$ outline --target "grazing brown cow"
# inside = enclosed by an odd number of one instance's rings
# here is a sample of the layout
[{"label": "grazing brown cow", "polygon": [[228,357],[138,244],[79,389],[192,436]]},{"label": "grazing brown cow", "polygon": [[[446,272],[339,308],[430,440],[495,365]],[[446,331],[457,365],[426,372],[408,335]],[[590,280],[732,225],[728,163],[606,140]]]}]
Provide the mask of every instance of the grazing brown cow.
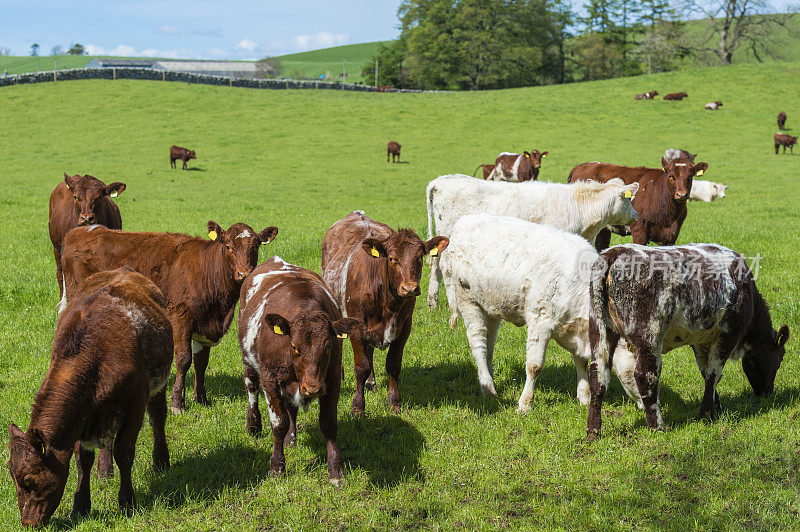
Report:
[{"label": "grazing brown cow", "polygon": [[[639,190],[631,202],[638,215],[638,220],[629,226],[634,243],[646,245],[650,241],[666,245],[674,245],[687,214],[686,204],[691,190],[693,176],[701,176],[708,169],[708,164],[704,162],[694,165],[687,159],[681,158],[668,162],[662,158],[662,169],[653,169],[642,167],[631,167],[600,163],[584,163],[573,168],[569,175],[569,183],[581,180],[591,180],[606,182],[614,178],[622,178],[626,184],[639,183]],[[596,236],[595,247],[599,252],[610,246],[611,231],[606,227]],[[624,228],[616,227],[615,232],[626,235]]]},{"label": "grazing brown cow", "polygon": [[401,400],[398,383],[404,346],[410,334],[416,297],[420,294],[420,284],[423,256],[438,255],[450,244],[447,237],[437,236],[423,242],[414,231],[409,229],[394,230],[389,226],[370,219],[361,211],[354,211],[331,226],[324,236],[322,247],[322,277],[330,288],[345,317],[351,317],[366,325],[364,338],[351,337],[355,363],[356,387],[351,410],[358,415],[364,411],[364,387],[368,380],[374,386],[373,349],[389,349],[386,360],[386,370],[389,377],[388,404],[396,412],[400,411]]},{"label": "grazing brown cow", "polygon": [[705,107],[706,110],[717,110],[724,105],[721,101],[714,101],[716,102],[711,102],[706,104]]},{"label": "grazing brown cow", "polygon": [[145,277],[129,269],[100,272],[88,278],[73,294],[73,298],[57,322],[50,366],[36,397],[27,431],[23,432],[14,424],[9,425],[9,468],[17,493],[21,521],[24,526],[45,526],[59,506],[68,478],[70,459],[74,452],[78,478],[73,507],[73,514],[86,515],[90,510],[90,472],[94,459],[94,449],[113,441],[115,459],[120,470],[121,482],[118,499],[123,510],[130,511],[135,503],[131,474],[137,437],[147,410],[154,437],[153,464],[157,470],[170,467],[165,432],[166,406],[165,392],[173,353],[172,329],[166,314],[166,299],[156,286]]},{"label": "grazing brown cow", "polygon": [[786,113],[782,111],[778,114],[778,124],[779,130],[784,130],[785,128],[785,124],[787,117]]},{"label": "grazing brown cow", "polygon": [[342,377],[342,337],[363,338],[363,324],[354,319],[342,318],[338,305],[318,273],[287,263],[276,255],[255,269],[242,285],[240,295],[241,302],[238,321],[238,335],[243,359],[245,387],[248,395],[247,430],[253,436],[261,435],[262,425],[257,397],[262,389],[265,395],[274,441],[270,470],[273,475],[280,476],[285,472],[284,446],[296,442],[296,419],[299,406],[305,411],[314,398],[318,398],[320,404],[319,427],[326,440],[329,478],[336,485],[342,477],[341,460],[337,443],[337,408]]},{"label": "grazing brown cow", "polygon": [[797,144],[798,140],[798,137],[785,134],[778,132],[774,136],[774,140],[775,154],[778,154],[780,146],[783,146],[783,153],[785,154],[786,149],[788,146],[792,155],[793,153],[793,145]]},{"label": "grazing brown cow", "polygon": [[118,206],[111,199],[126,190],[126,183],[114,182],[108,185],[90,175],[77,175],[69,176],[64,172],[64,181],[58,184],[51,194],[49,205],[49,232],[56,262],[56,274],[60,292],[59,296],[63,295],[63,284],[61,264],[61,250],[64,237],[70,229],[85,225],[99,224],[114,229],[122,229],[122,221]]},{"label": "grazing brown cow", "polygon": [[389,158],[391,154],[391,159],[393,163],[400,161],[400,155],[401,145],[394,141],[390,141],[387,146],[387,162],[389,162]]},{"label": "grazing brown cow", "polygon": [[675,100],[679,101],[688,96],[689,95],[685,92],[681,92],[677,93],[671,93],[667,94],[664,96],[664,100]]},{"label": "grazing brown cow", "polygon": [[650,100],[654,99],[654,97],[660,93],[654,90],[652,91],[638,94],[635,96],[635,100]]},{"label": "grazing brown cow", "polygon": [[60,308],[71,298],[74,287],[89,275],[98,271],[127,266],[150,278],[163,292],[169,303],[169,316],[173,330],[175,350],[176,378],[171,398],[171,410],[176,414],[185,410],[184,391],[185,378],[194,358],[194,401],[208,406],[204,380],[211,347],[220,341],[232,321],[241,283],[256,266],[260,244],[272,242],[279,230],[270,226],[258,233],[245,223],[237,223],[224,231],[215,221],[208,221],[209,240],[184,234],[114,231],[98,226],[77,228],[68,234],[64,244],[63,261],[66,289]]},{"label": "grazing brown cow", "polygon": [[477,167],[473,173],[473,177],[476,177],[476,172],[477,174],[478,169],[482,168],[483,170],[483,179],[487,179],[489,175],[493,172],[495,168],[495,164],[482,164]]},{"label": "grazing brown cow", "polygon": [[182,168],[183,170],[187,170],[187,161],[191,159],[196,159],[195,151],[173,145],[170,149],[170,165],[172,169],[176,168],[175,160],[181,159],[183,163]]},{"label": "grazing brown cow", "polygon": [[498,155],[496,159],[494,168],[485,179],[496,181],[504,181],[521,182],[533,180],[537,180],[540,170],[542,159],[548,155],[549,151],[541,152],[537,150],[532,150],[531,152],[525,151],[521,154],[505,152]]}]

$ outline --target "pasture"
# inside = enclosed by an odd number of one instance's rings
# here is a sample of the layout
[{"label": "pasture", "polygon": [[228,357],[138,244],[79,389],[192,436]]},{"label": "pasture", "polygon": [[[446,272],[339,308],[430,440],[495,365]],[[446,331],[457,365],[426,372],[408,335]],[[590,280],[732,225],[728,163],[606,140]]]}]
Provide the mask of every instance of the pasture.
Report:
[{"label": "pasture", "polygon": [[[503,324],[495,354],[495,381],[501,401],[482,398],[462,322],[450,332],[446,303],[433,313],[426,308],[427,266],[400,379],[404,411],[394,416],[386,405],[385,352],[375,352],[377,391],[367,394],[366,417],[354,418],[349,411],[354,387],[352,349],[344,346],[345,376],[339,408],[339,439],[346,475],[340,491],[329,485],[316,403],[298,417],[298,445],[287,451],[287,476],[280,480],[268,476],[272,437],[251,438],[245,431],[246,398],[235,325],[212,353],[206,382],[212,406],[206,408],[187,399],[187,412],[166,419],[172,469],[157,475],[150,464],[152,437],[146,424],[140,434],[133,477],[139,510],[129,519],[117,510],[118,479],[92,482],[93,513],[85,520],[70,520],[75,468],[51,527],[55,529],[134,529],[227,530],[341,528],[387,528],[742,529],[800,528],[800,317],[797,247],[800,157],[772,153],[777,112],[786,110],[791,134],[800,127],[800,106],[797,99],[798,62],[694,70],[600,82],[477,93],[375,94],[328,91],[268,91],[141,81],[77,81],[7,87],[0,90],[4,127],[0,142],[3,164],[0,300],[0,422],[27,427],[32,401],[48,365],[59,294],[47,228],[48,196],[67,171],[128,184],[117,201],[127,230],[177,231],[206,236],[206,221],[280,227],[277,240],[261,249],[260,262],[276,253],[286,260],[318,271],[324,230],[355,208],[375,219],[426,234],[425,185],[437,175],[458,172],[469,173],[504,150],[549,149],[539,179],[564,182],[573,165],[591,160],[657,166],[666,147],[687,148],[711,166],[703,178],[728,184],[727,198],[710,204],[692,202],[678,242],[716,242],[761,259],[757,285],[771,306],[775,327],[787,322],[792,333],[772,398],[756,399],[738,363],[730,363],[718,388],[725,412],[716,423],[696,420],[704,388],[689,347],[665,354],[661,393],[666,433],[652,433],[615,378],[604,403],[604,436],[593,445],[586,444],[586,409],[575,401],[575,374],[570,356],[551,341],[547,365],[537,382],[530,415],[514,413],[524,381],[524,330]],[[0,473],[0,521],[5,529],[20,526],[14,487],[6,471]],[[197,150],[189,171],[169,170],[168,152],[171,144]],[[633,101],[634,94],[656,88],[661,94],[684,90],[690,95],[684,102]],[[386,141],[401,142],[403,164],[386,163]],[[0,464],[8,461],[6,429],[0,432]],[[721,111],[704,111],[704,103],[722,99]]]}]

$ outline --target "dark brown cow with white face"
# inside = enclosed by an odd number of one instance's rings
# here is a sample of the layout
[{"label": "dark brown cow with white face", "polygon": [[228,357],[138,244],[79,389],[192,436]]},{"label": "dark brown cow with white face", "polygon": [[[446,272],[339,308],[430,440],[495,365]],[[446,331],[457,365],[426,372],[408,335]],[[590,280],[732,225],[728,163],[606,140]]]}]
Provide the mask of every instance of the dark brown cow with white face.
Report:
[{"label": "dark brown cow with white face", "polygon": [[342,374],[342,337],[363,338],[363,326],[356,320],[342,317],[336,301],[318,274],[274,257],[257,267],[242,285],[240,295],[241,302],[238,321],[238,333],[244,368],[244,382],[248,395],[247,430],[253,436],[261,435],[262,423],[258,403],[259,392],[264,390],[274,439],[270,472],[279,476],[285,472],[284,446],[296,442],[296,419],[299,407],[305,410],[316,397],[320,403],[319,427],[327,443],[328,468],[330,481],[337,485],[342,477],[341,460],[337,443],[337,410]]},{"label": "dark brown cow with white face", "polygon": [[64,238],[68,231],[78,226],[98,224],[114,229],[122,229],[121,215],[118,206],[111,200],[126,189],[125,183],[115,182],[108,185],[90,175],[77,175],[69,176],[64,172],[64,179],[51,193],[49,205],[49,232],[56,262],[56,274],[61,296],[63,291],[61,264],[61,250]]},{"label": "dark brown cow with white face", "polygon": [[74,495],[73,514],[86,515],[91,510],[90,475],[96,448],[113,441],[116,461],[122,475],[118,499],[123,510],[131,511],[135,503],[131,475],[137,437],[147,410],[154,437],[153,462],[155,469],[169,468],[169,456],[165,433],[166,405],[165,391],[173,354],[172,330],[166,312],[167,301],[152,281],[129,269],[100,272],[88,278],[73,294],[73,298],[58,319],[49,370],[36,396],[27,431],[23,432],[14,424],[9,425],[10,474],[16,488],[22,524],[26,526],[45,526],[59,506],[68,478],[70,458],[74,455],[78,473],[78,487]]},{"label": "dark brown cow with white face", "polygon": [[494,168],[491,172],[485,179],[496,181],[503,181],[522,182],[532,180],[537,180],[540,170],[542,159],[548,155],[549,151],[541,152],[537,150],[532,150],[531,152],[525,151],[521,154],[505,152],[498,155],[496,159]]},{"label": "dark brown cow with white face", "polygon": [[779,148],[783,145],[783,152],[785,155],[786,148],[789,147],[791,155],[793,152],[793,146],[798,143],[798,137],[789,135],[787,135],[779,132],[774,135],[774,142],[775,154],[779,154]]},{"label": "dark brown cow with white face", "polygon": [[[622,178],[626,184],[639,183],[639,189],[632,202],[633,207],[638,214],[638,220],[628,226],[634,243],[646,245],[650,241],[666,245],[674,245],[687,214],[686,204],[691,190],[693,177],[702,175],[708,168],[708,164],[704,162],[693,164],[687,159],[679,158],[669,162],[662,158],[662,168],[631,167],[595,162],[581,164],[573,168],[569,175],[569,183],[581,180],[606,182],[614,178]],[[611,234],[610,229],[602,229],[595,241],[596,248],[601,251],[609,246]],[[628,234],[625,228],[617,227],[614,231],[623,235]]]},{"label": "dark brown cow with white face", "polygon": [[172,169],[176,169],[176,160],[181,159],[183,164],[182,165],[182,170],[187,170],[187,161],[192,159],[196,159],[195,151],[173,145],[170,149],[170,165]]},{"label": "dark brown cow with white face", "polygon": [[390,154],[392,162],[400,162],[400,157],[401,145],[394,141],[390,141],[387,146],[387,162],[389,162]]},{"label": "dark brown cow with white face", "polygon": [[256,266],[260,244],[272,242],[278,231],[276,227],[268,227],[259,233],[246,224],[237,222],[225,231],[215,221],[208,221],[209,239],[174,233],[127,232],[111,230],[97,226],[74,229],[65,238],[63,262],[66,290],[61,306],[71,298],[72,291],[83,279],[98,271],[127,266],[150,278],[163,292],[169,303],[169,316],[173,329],[175,349],[176,379],[171,398],[171,410],[177,414],[185,409],[184,392],[185,376],[195,358],[194,401],[208,405],[204,381],[211,347],[220,341],[232,321],[242,282]]},{"label": "dark brown cow with white face", "polygon": [[364,387],[368,379],[374,384],[373,349],[389,349],[386,360],[386,370],[389,378],[388,405],[399,413],[401,402],[398,384],[404,347],[411,331],[412,316],[416,298],[420,293],[420,282],[423,258],[427,255],[437,255],[444,251],[449,243],[448,237],[437,236],[423,242],[414,231],[409,229],[394,230],[389,226],[370,219],[361,211],[355,211],[331,226],[324,236],[322,247],[322,276],[345,316],[353,318],[364,325],[366,330],[363,338],[351,337],[355,360],[356,390],[351,409],[355,413],[362,413],[364,408]]}]

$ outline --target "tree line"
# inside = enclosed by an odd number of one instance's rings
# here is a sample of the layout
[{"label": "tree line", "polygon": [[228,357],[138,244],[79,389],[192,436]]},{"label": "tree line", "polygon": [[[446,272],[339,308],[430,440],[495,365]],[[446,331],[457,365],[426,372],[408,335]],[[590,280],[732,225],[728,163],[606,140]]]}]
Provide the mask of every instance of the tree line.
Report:
[{"label": "tree line", "polygon": [[[775,14],[766,0],[667,0],[587,0],[579,15],[566,0],[404,0],[398,10],[400,35],[397,40],[380,45],[376,57],[364,65],[362,73],[365,83],[374,84],[377,69],[378,84],[406,88],[469,90],[491,89],[592,80],[666,71],[678,68],[686,58],[694,57],[721,64],[729,64],[737,50],[750,49],[757,60],[780,55],[780,48],[773,38],[777,27],[790,27],[791,14]],[[689,31],[686,22],[690,18],[706,19],[701,31]]]}]

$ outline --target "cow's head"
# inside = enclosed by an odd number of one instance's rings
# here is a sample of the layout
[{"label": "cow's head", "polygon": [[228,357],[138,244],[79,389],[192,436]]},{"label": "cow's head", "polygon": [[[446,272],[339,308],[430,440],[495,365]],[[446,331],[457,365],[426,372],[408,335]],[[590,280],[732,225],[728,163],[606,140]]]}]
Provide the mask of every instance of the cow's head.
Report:
[{"label": "cow's head", "polygon": [[61,500],[68,477],[68,469],[53,453],[38,430],[30,430],[25,434],[15,424],[9,424],[9,449],[10,453],[9,470],[16,489],[22,526],[45,526],[57,509]]},{"label": "cow's head", "polygon": [[270,333],[286,337],[289,341],[291,363],[299,385],[299,391],[304,401],[309,401],[326,393],[326,378],[331,358],[331,350],[339,338],[345,338],[349,335],[363,336],[365,331],[363,323],[351,318],[345,318],[332,322],[326,314],[318,312],[307,314],[301,314],[291,323],[281,315],[272,313],[266,315],[265,320]]},{"label": "cow's head", "polygon": [[715,196],[719,198],[723,198],[726,197],[726,190],[729,186],[719,183],[714,183],[713,186],[715,194]]},{"label": "cow's head", "polygon": [[192,151],[188,151],[187,155],[187,159],[196,159],[196,155],[194,150],[190,150]]},{"label": "cow's head", "polygon": [[549,153],[548,151],[540,152],[534,149],[530,152],[525,152],[529,157],[533,168],[538,170],[541,167],[542,159],[546,157]]},{"label": "cow's head", "polygon": [[276,236],[279,228],[272,226],[268,227],[259,233],[255,232],[249,225],[242,223],[236,223],[227,230],[223,230],[215,221],[208,221],[207,227],[209,232],[209,238],[222,247],[222,252],[233,273],[235,282],[242,282],[250,274],[257,264],[260,245],[270,243]]},{"label": "cow's head", "polygon": [[684,202],[688,200],[691,189],[694,176],[701,176],[708,168],[708,163],[702,162],[695,165],[688,159],[684,158],[678,158],[668,162],[662,157],[662,168],[667,178],[670,194],[675,201]]},{"label": "cow's head", "polygon": [[75,211],[79,226],[94,224],[101,208],[101,201],[106,197],[115,197],[126,189],[126,184],[119,182],[115,182],[108,185],[90,175],[76,175],[70,176],[64,173],[64,180],[67,187],[72,194]]},{"label": "cow's head", "polygon": [[785,345],[789,338],[789,329],[787,325],[783,325],[778,331],[771,330],[771,337],[756,345],[748,345],[749,351],[744,353],[742,359],[742,368],[756,395],[762,396],[771,394],[774,389],[774,383],[777,372],[785,355]]},{"label": "cow's head", "polygon": [[638,214],[632,204],[633,199],[636,195],[639,189],[639,183],[635,182],[629,185],[625,185],[624,181],[620,178],[613,178],[605,185],[613,190],[614,196],[614,204],[611,210],[614,214],[609,222],[611,225],[626,225],[638,221]]},{"label": "cow's head", "polygon": [[656,96],[659,95],[659,92],[654,90],[654,91],[651,92],[652,96]]},{"label": "cow's head", "polygon": [[421,276],[423,258],[427,255],[436,256],[446,249],[449,244],[449,238],[442,236],[436,236],[426,242],[422,241],[414,231],[409,229],[400,229],[384,240],[380,240],[373,238],[366,238],[362,243],[363,250],[367,253],[372,260],[386,261],[388,270],[388,278],[392,295],[402,298],[417,297],[421,293],[419,284]]}]

